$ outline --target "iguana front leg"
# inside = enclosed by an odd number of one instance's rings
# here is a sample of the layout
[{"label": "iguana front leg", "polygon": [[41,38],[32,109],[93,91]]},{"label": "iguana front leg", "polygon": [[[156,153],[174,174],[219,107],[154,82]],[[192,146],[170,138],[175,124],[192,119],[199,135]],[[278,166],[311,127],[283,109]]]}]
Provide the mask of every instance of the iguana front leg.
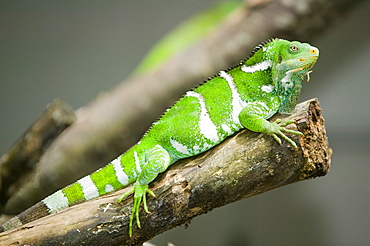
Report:
[{"label": "iguana front leg", "polygon": [[280,145],[282,142],[279,136],[287,141],[295,148],[297,148],[297,144],[290,138],[283,133],[283,132],[298,135],[303,135],[301,132],[285,128],[286,126],[295,122],[294,120],[290,120],[283,123],[281,119],[279,119],[274,122],[270,122],[264,118],[269,113],[262,110],[265,108],[259,108],[260,104],[256,103],[254,108],[250,106],[243,108],[239,115],[239,120],[242,125],[246,128],[252,131],[259,132],[269,135],[271,135]]},{"label": "iguana front leg", "polygon": [[171,158],[168,152],[161,145],[157,145],[150,149],[146,153],[146,163],[142,167],[141,173],[139,175],[133,187],[129,191],[125,193],[118,199],[118,203],[122,201],[124,198],[134,192],[134,202],[131,214],[130,213],[129,232],[129,236],[132,237],[132,230],[134,217],[136,218],[136,222],[139,229],[141,226],[139,218],[139,212],[141,203],[143,201],[144,211],[148,213],[149,212],[146,201],[146,195],[147,193],[155,198],[155,194],[148,188],[148,184],[154,180],[158,175],[160,173],[166,170],[171,163]]}]

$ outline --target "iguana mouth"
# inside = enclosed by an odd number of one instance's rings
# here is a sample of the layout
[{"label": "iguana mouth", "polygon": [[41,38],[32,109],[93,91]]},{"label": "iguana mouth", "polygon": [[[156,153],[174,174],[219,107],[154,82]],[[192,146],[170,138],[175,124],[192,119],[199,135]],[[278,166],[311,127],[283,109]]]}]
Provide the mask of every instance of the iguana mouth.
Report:
[{"label": "iguana mouth", "polygon": [[290,60],[295,60],[295,61],[298,66],[299,67],[290,71],[292,72],[296,72],[305,69],[311,69],[316,62],[319,56],[317,55],[313,56],[311,56],[299,58],[292,59]]}]

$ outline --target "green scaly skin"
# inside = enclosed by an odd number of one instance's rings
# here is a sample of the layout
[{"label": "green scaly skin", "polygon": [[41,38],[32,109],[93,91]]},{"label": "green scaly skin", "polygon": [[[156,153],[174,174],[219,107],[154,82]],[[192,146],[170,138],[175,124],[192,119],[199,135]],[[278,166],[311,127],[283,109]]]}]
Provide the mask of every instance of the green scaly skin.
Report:
[{"label": "green scaly skin", "polygon": [[281,137],[290,143],[293,147],[297,148],[296,143],[285,134],[303,135],[301,133],[285,128],[294,121],[282,122],[278,120],[274,122],[267,121],[276,113],[291,114],[295,107],[299,96],[304,78],[316,62],[319,55],[319,50],[309,44],[279,39],[272,39],[257,46],[250,56],[239,64],[228,70],[222,71],[212,78],[192,91],[188,91],[177,103],[167,110],[159,120],[153,125],[136,145],[104,167],[51,195],[7,222],[0,227],[0,231],[14,228],[41,217],[48,213],[54,213],[75,204],[92,199],[127,186],[134,183],[134,187],[119,198],[118,202],[133,193],[134,197],[134,203],[130,217],[129,235],[132,236],[134,218],[140,228],[139,212],[141,203],[147,213],[146,194],[155,196],[148,186],[157,176],[177,160],[193,156],[206,151],[220,143],[227,137],[244,128],[270,135],[281,145]]}]

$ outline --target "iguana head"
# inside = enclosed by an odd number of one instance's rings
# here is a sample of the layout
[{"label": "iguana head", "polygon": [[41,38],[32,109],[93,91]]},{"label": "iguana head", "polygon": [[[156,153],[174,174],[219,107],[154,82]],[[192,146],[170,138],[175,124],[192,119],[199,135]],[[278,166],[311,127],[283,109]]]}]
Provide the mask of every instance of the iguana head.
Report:
[{"label": "iguana head", "polygon": [[278,47],[276,68],[278,73],[285,75],[288,73],[297,72],[302,70],[306,70],[306,72],[313,67],[317,60],[319,56],[319,50],[315,47],[307,43],[301,43],[297,41],[287,41],[283,40],[286,42],[282,42]]},{"label": "iguana head", "polygon": [[311,69],[316,62],[319,56],[319,50],[315,47],[307,43],[301,43],[297,41],[291,41],[276,39],[267,45],[266,49],[271,49],[267,51],[268,55],[273,56],[272,73],[273,85],[274,85],[276,94],[281,98],[281,106],[278,113],[292,113],[299,97],[304,76],[309,74]]}]

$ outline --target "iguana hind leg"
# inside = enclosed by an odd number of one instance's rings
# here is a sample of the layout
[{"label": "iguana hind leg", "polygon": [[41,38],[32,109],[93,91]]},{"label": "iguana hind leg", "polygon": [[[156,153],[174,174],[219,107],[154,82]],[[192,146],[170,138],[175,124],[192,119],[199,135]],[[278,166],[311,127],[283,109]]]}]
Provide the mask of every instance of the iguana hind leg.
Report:
[{"label": "iguana hind leg", "polygon": [[148,213],[149,211],[146,202],[146,195],[147,193],[155,198],[155,194],[148,188],[148,184],[154,180],[158,175],[160,173],[166,170],[171,163],[171,158],[167,150],[165,150],[161,145],[157,145],[147,151],[145,155],[145,162],[139,175],[133,187],[119,198],[117,202],[121,202],[123,198],[124,198],[134,192],[134,202],[132,210],[130,217],[129,228],[129,232],[130,238],[132,235],[132,229],[134,217],[136,218],[136,222],[139,229],[141,226],[139,218],[139,211],[141,202],[143,201],[144,211]]}]

